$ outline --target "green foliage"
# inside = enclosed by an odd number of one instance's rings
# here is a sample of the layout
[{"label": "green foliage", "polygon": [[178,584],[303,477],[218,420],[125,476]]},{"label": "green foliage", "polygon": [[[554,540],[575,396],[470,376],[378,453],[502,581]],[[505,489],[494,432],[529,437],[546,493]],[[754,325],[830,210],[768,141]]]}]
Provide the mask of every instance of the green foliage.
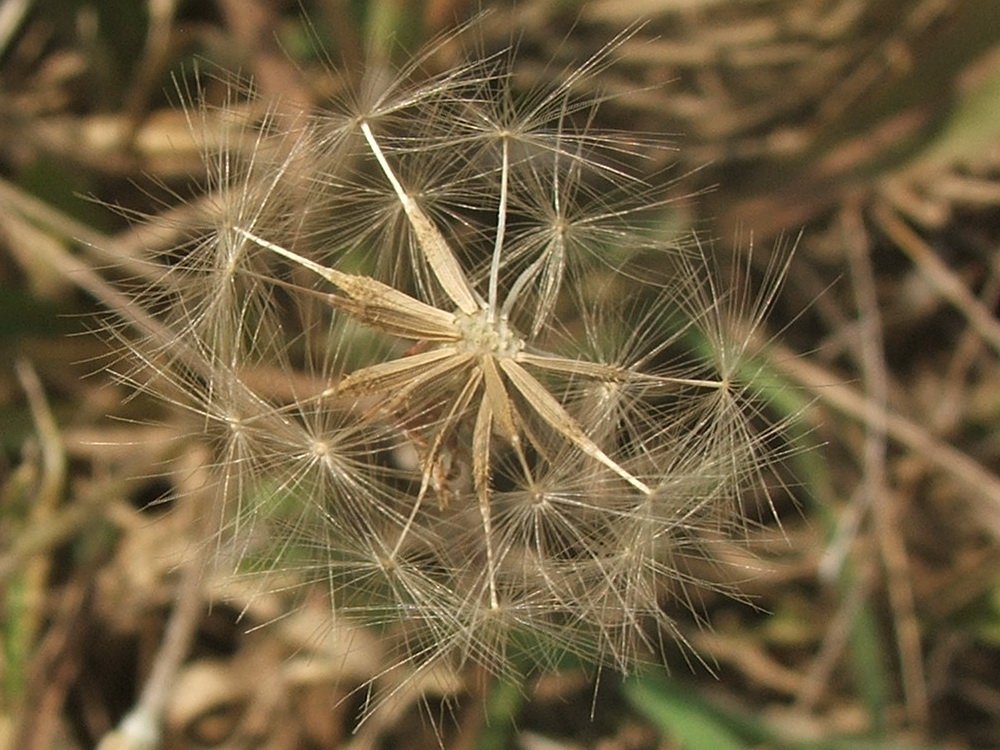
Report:
[{"label": "green foliage", "polygon": [[931,746],[914,745],[890,739],[877,739],[860,736],[807,739],[796,738],[775,729],[764,719],[756,715],[722,707],[680,683],[661,674],[649,671],[627,682],[624,688],[626,696],[635,709],[650,721],[681,750],[743,750],[750,747],[766,747],[772,750],[932,750]]}]

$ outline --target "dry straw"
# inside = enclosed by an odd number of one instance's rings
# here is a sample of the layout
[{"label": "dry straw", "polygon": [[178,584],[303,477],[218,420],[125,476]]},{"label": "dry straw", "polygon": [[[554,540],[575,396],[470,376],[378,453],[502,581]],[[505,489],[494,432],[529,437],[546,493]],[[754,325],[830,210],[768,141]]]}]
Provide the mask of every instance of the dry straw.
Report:
[{"label": "dry straw", "polygon": [[593,129],[595,102],[575,97],[576,84],[601,73],[614,44],[543,91],[516,91],[508,55],[478,58],[428,78],[421,58],[395,76],[371,75],[361,90],[324,110],[291,120],[245,116],[254,106],[200,112],[206,120],[242,119],[209,162],[211,219],[187,230],[191,241],[159,257],[134,299],[165,326],[157,336],[129,344],[142,365],[128,379],[185,409],[214,448],[217,489],[226,528],[220,544],[239,572],[267,573],[272,585],[325,584],[335,615],[378,624],[410,665],[475,663],[497,672],[553,662],[566,651],[623,670],[660,649],[659,638],[678,635],[664,604],[708,584],[693,573],[713,542],[743,525],[743,492],[769,461],[754,383],[747,379],[748,346],[774,291],[775,271],[761,295],[718,288],[713,263],[696,244],[664,241],[654,220],[664,206],[634,168],[650,145],[639,137]]}]

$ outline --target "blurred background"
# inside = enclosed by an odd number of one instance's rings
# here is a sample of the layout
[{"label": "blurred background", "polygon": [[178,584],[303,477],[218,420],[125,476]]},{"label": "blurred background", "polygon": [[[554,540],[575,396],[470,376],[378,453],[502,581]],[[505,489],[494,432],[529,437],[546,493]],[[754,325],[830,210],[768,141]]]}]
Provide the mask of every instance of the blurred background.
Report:
[{"label": "blurred background", "polygon": [[[138,705],[164,720],[163,748],[522,748],[530,750],[685,748],[1000,748],[1000,201],[1000,8],[994,0],[530,0],[514,4],[461,0],[147,0],[1,0],[0,5],[0,441],[0,747],[46,749],[139,746],[114,728]],[[662,137],[674,148],[649,154],[649,180],[677,195],[663,224],[678,235],[695,233],[719,255],[747,251],[764,267],[773,251],[795,245],[788,278],[764,327],[771,342],[761,368],[776,419],[795,416],[775,520],[766,512],[720,572],[749,602],[709,597],[677,621],[693,652],[626,680],[576,664],[515,686],[483,679],[416,682],[354,733],[363,694],[353,689],[384,670],[376,635],[355,636],[347,653],[318,593],[287,613],[280,595],[254,599],[201,577],[197,518],[172,499],[207,461],[177,440],[170,409],[124,390],[111,375],[121,354],[96,329],[108,311],[130,304],[115,285],[151,246],[165,247],[204,187],[203,148],[212,131],[194,137],[180,95],[196,70],[207,71],[205,100],[224,104],[230,72],[252,78],[262,97],[292,107],[321,106],[369,65],[406,61],[411,52],[482,12],[470,38],[485,53],[516,45],[516,85],[529,88],[592,56],[625,29],[632,29],[589,95],[607,97],[594,125]],[[426,62],[429,68],[456,62],[457,39]]]}]

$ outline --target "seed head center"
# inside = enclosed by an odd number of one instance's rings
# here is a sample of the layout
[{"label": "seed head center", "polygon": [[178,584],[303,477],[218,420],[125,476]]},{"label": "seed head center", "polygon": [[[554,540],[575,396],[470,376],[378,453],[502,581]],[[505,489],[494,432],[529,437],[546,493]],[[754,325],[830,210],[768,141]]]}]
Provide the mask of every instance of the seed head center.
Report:
[{"label": "seed head center", "polygon": [[460,311],[456,312],[456,324],[462,336],[459,346],[464,351],[501,358],[513,357],[524,348],[524,341],[513,331],[505,318],[491,316],[489,309],[481,309],[471,314],[467,314]]}]

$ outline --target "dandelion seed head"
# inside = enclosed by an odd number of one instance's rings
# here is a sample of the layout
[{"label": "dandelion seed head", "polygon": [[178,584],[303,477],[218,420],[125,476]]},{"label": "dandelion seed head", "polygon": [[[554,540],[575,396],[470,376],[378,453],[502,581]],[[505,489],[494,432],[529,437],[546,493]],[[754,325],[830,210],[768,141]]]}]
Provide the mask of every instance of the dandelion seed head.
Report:
[{"label": "dandelion seed head", "polygon": [[641,137],[592,130],[594,106],[573,89],[606,66],[614,45],[545,90],[515,95],[503,59],[471,60],[441,74],[423,74],[419,61],[393,79],[381,67],[339,111],[310,114],[296,132],[280,133],[277,119],[222,150],[248,150],[239,158],[210,158],[215,214],[187,245],[165,254],[161,275],[139,299],[162,315],[174,340],[133,344],[142,363],[164,362],[154,382],[217,434],[215,468],[233,548],[255,561],[251,569],[325,582],[334,615],[346,613],[398,634],[399,661],[477,663],[497,672],[518,670],[511,645],[526,635],[539,641],[528,652],[543,667],[564,651],[626,670],[655,650],[657,632],[678,635],[662,604],[712,584],[688,572],[688,561],[711,558],[704,538],[741,525],[742,486],[766,464],[754,394],[743,373],[751,338],[737,322],[741,309],[758,325],[765,306],[741,291],[721,294],[704,247],[695,253],[644,228],[637,217],[666,207],[630,165],[646,145]]}]

